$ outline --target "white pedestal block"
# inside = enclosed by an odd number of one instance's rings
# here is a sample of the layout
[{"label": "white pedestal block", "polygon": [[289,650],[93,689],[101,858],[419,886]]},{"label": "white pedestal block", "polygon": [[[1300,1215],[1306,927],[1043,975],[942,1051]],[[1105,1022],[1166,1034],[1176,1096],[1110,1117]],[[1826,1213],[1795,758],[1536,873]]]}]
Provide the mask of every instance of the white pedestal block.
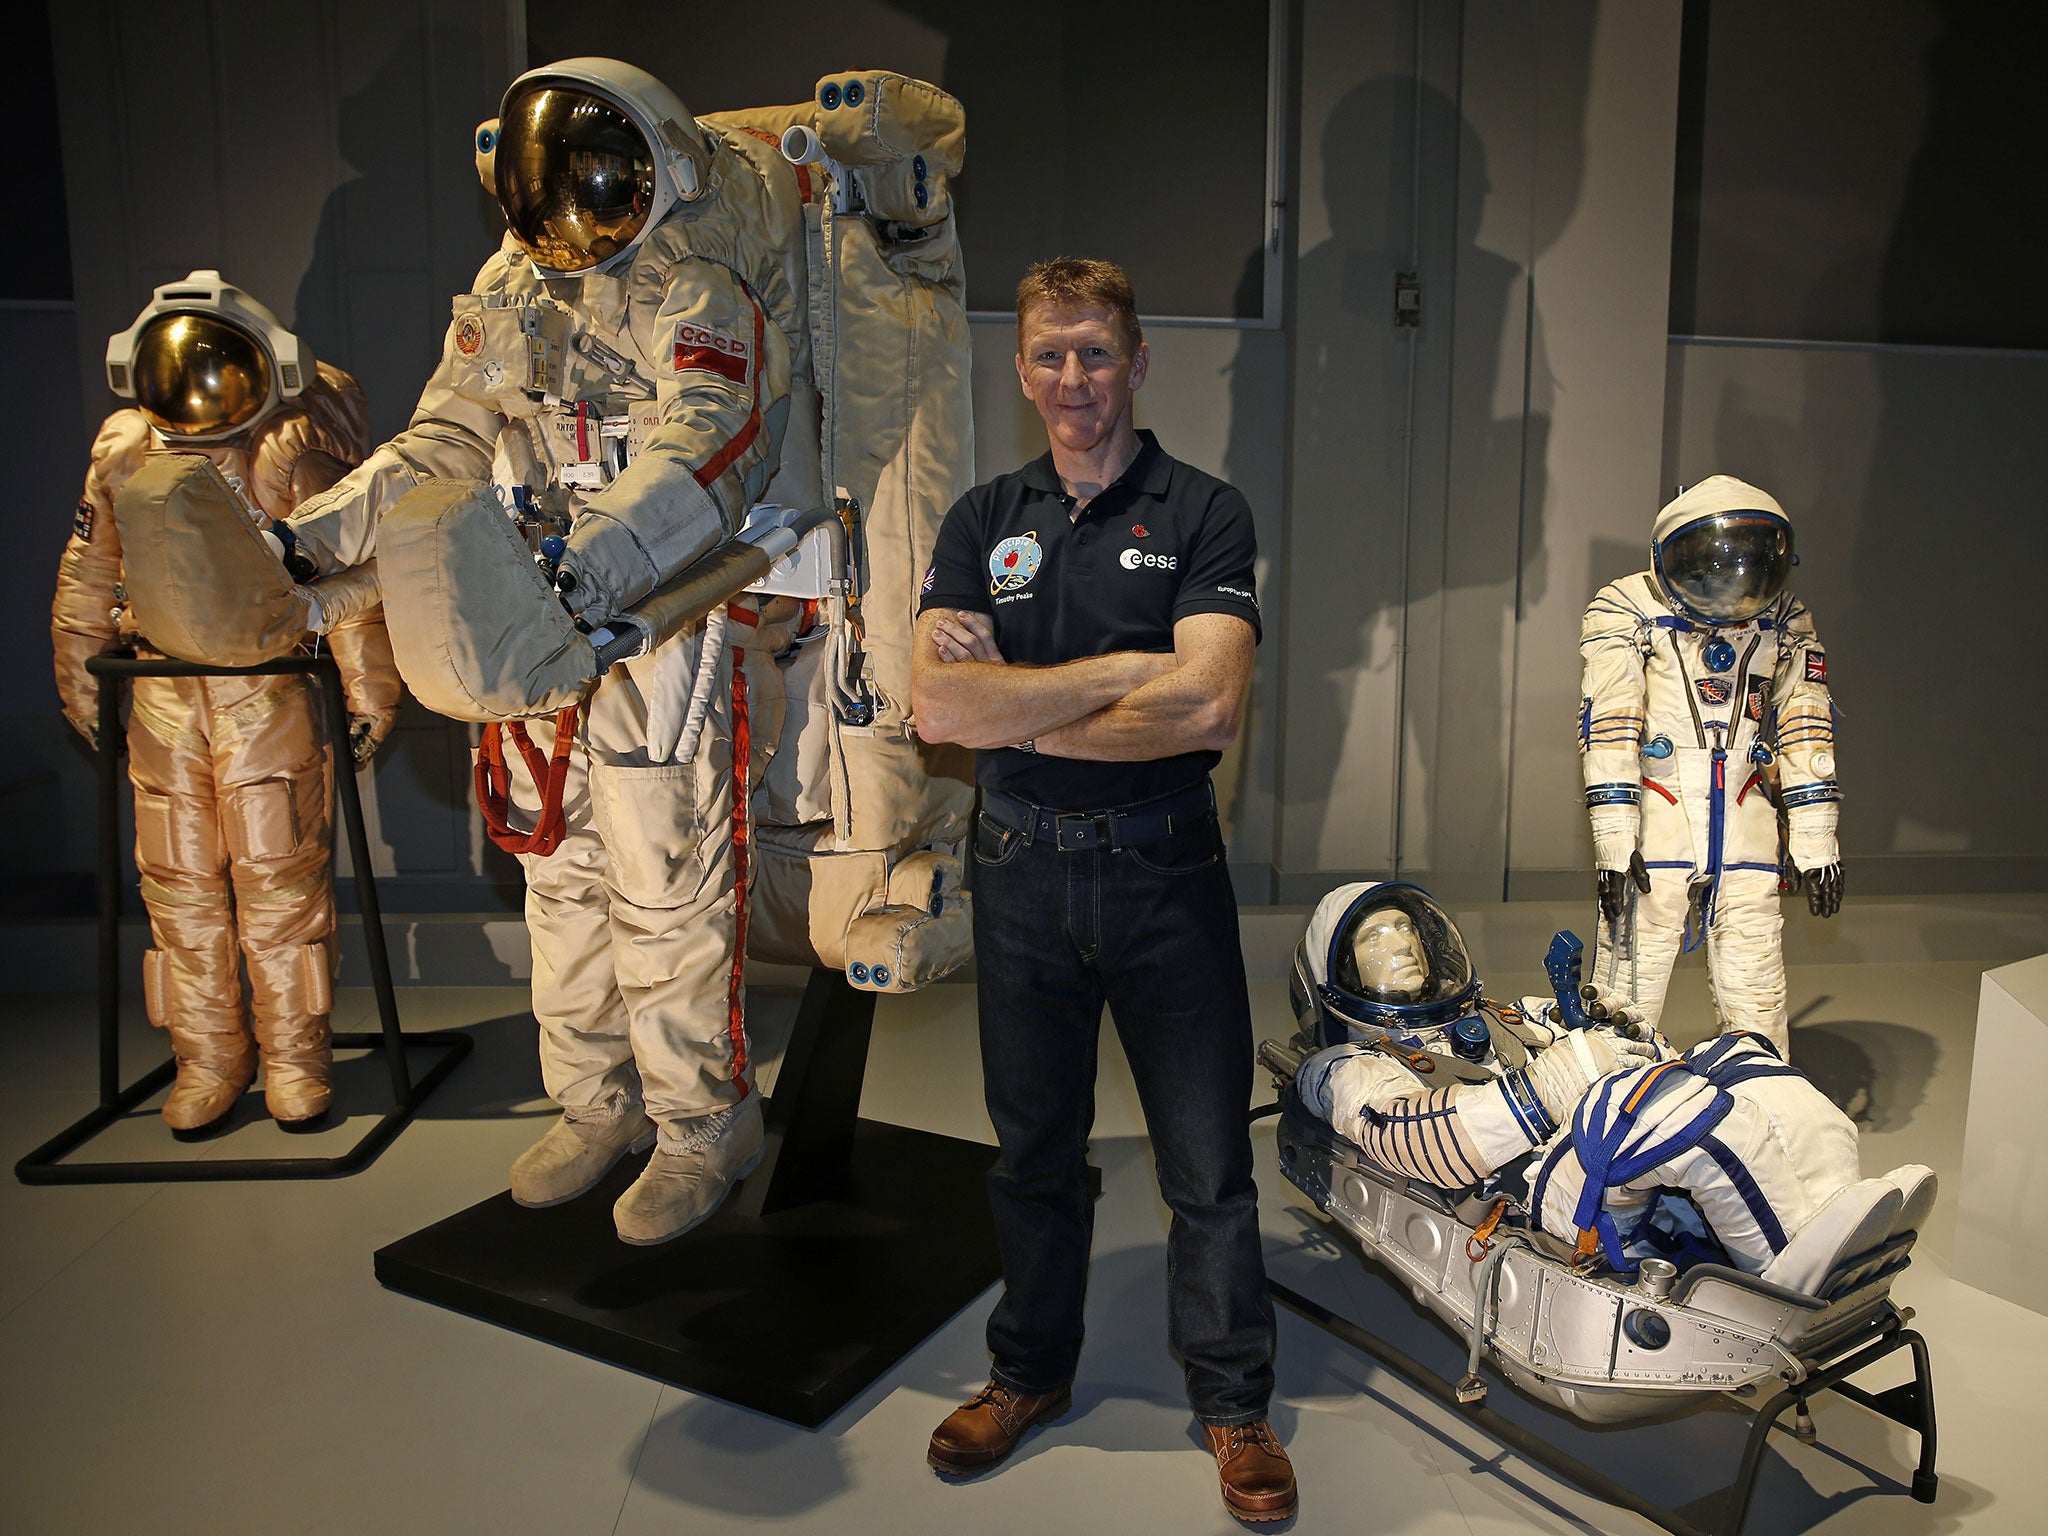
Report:
[{"label": "white pedestal block", "polygon": [[1961,1179],[1954,1273],[1957,1279],[2048,1316],[2048,954],[1985,972],[1982,980]]}]

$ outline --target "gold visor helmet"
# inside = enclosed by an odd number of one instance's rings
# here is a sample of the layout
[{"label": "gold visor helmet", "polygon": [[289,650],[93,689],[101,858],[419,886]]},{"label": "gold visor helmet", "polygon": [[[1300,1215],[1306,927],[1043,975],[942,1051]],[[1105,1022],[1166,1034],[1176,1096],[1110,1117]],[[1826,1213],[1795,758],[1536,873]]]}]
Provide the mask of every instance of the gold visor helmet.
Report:
[{"label": "gold visor helmet", "polygon": [[524,74],[507,90],[500,116],[480,126],[476,140],[479,176],[499,200],[511,235],[539,269],[550,274],[572,274],[605,267],[626,255],[678,200],[693,200],[707,183],[710,153],[706,137],[674,93],[646,73],[614,59],[571,59]]},{"label": "gold visor helmet", "polygon": [[220,317],[202,313],[172,313],[159,316],[144,328],[135,346],[132,375],[136,405],[160,433],[175,438],[211,437],[240,430],[256,419],[271,402],[274,379],[268,356],[254,336]]},{"label": "gold visor helmet", "polygon": [[316,372],[312,352],[266,308],[209,269],[155,289],[151,302],[128,329],[109,338],[106,357],[108,383],[116,394],[131,399],[162,438],[181,444],[203,444],[233,437],[260,422],[282,402],[297,397]]},{"label": "gold visor helmet", "polygon": [[646,227],[655,200],[656,174],[652,151],[630,117],[606,100],[577,87],[541,81],[516,92],[506,105],[495,160],[496,190],[513,236],[540,265],[559,271],[575,271],[597,266],[627,249]]}]

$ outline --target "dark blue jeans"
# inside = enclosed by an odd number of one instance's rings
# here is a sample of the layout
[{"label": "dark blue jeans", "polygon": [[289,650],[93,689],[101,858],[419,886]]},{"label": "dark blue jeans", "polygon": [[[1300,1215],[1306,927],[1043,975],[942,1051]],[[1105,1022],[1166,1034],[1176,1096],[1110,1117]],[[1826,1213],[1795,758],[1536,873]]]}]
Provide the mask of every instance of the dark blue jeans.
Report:
[{"label": "dark blue jeans", "polygon": [[994,1379],[1021,1392],[1054,1392],[1073,1381],[1079,1356],[1093,1214],[1084,1161],[1092,1124],[1100,1018],[1106,1001],[1134,1076],[1171,1222],[1168,1243],[1168,1340],[1183,1361],[1192,1410],[1205,1423],[1227,1425],[1265,1418],[1273,1383],[1274,1317],[1264,1272],[1248,1124],[1254,1046],[1235,904],[1214,816],[1143,847],[1059,851],[1049,835],[1030,839],[983,814],[978,826],[974,922],[985,1093],[1001,1152],[988,1182],[1006,1287],[987,1327]]}]

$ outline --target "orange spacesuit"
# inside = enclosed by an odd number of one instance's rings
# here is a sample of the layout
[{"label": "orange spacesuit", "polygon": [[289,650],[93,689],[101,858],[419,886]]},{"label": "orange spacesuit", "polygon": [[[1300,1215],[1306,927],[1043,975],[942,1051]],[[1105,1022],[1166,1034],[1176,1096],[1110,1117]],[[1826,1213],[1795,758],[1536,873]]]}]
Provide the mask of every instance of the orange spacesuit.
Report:
[{"label": "orange spacesuit", "polygon": [[[127,736],[137,829],[136,858],[155,945],[143,957],[148,1018],[172,1035],[178,1079],[161,1113],[174,1132],[191,1138],[217,1127],[252,1080],[260,1049],[268,1110],[286,1130],[316,1126],[329,1108],[335,912],[330,866],[331,759],[316,683],[304,675],[134,679]],[[203,453],[263,512],[280,518],[366,456],[367,405],[359,385],[343,370],[313,361],[269,313],[207,271],[161,289],[134,328],[110,347],[110,381],[140,405],[110,415],[97,435],[72,535],[62,555],[52,616],[57,679],[66,718],[97,746],[97,685],[84,663],[117,639],[156,655],[126,619],[114,494],[158,446]],[[401,688],[379,609],[373,609],[325,636],[343,676],[353,760],[365,762],[394,723]],[[237,947],[246,963],[251,1003],[245,1011]]]}]

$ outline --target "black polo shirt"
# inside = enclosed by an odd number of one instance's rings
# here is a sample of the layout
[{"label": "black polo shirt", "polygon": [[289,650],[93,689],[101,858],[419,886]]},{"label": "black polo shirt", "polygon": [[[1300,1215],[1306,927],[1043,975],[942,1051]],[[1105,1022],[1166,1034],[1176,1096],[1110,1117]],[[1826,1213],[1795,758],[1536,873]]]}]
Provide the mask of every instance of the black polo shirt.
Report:
[{"label": "black polo shirt", "polygon": [[[1254,582],[1255,538],[1250,505],[1234,487],[1164,454],[1151,431],[1140,431],[1141,450],[1121,476],[1073,518],[1074,500],[1061,486],[1050,452],[1022,469],[973,488],[950,510],[940,530],[920,606],[990,613],[998,647],[1009,663],[1051,665],[1117,651],[1171,652],[1175,621],[1195,613],[1229,613],[1260,627]],[[1098,810],[1165,795],[1200,781],[1221,757],[1206,750],[1135,762],[1082,761],[1003,748],[977,752],[978,781],[1041,806],[1062,810]]]}]

